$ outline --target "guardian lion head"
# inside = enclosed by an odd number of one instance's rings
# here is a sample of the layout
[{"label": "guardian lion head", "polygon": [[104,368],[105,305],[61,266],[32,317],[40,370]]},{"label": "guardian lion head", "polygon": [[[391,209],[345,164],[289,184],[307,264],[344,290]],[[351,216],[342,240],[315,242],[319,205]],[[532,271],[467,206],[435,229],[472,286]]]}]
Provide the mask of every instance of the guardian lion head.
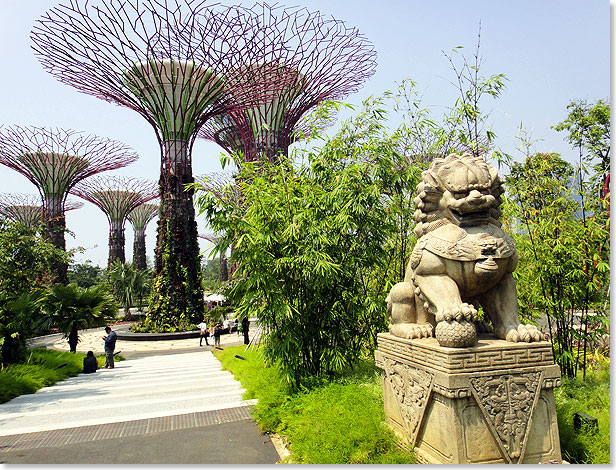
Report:
[{"label": "guardian lion head", "polygon": [[464,227],[488,224],[500,225],[499,219],[502,213],[499,208],[502,201],[500,197],[504,191],[501,180],[498,176],[495,168],[484,161],[482,157],[475,157],[467,153],[461,155],[453,153],[446,157],[435,159],[427,170],[422,173],[422,180],[417,187],[417,196],[414,200],[417,209],[414,215],[417,225],[414,232],[418,238],[439,227],[449,223]]}]

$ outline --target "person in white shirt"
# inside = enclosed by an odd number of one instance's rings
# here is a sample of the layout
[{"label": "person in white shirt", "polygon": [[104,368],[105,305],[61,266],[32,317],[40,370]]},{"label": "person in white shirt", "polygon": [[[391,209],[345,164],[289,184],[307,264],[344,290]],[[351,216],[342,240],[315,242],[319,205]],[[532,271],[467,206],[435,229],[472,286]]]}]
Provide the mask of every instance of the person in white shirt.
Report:
[{"label": "person in white shirt", "polygon": [[198,326],[200,330],[200,346],[202,346],[202,342],[205,337],[205,339],[206,345],[210,346],[208,341],[209,331],[208,326],[205,322],[205,318]]}]

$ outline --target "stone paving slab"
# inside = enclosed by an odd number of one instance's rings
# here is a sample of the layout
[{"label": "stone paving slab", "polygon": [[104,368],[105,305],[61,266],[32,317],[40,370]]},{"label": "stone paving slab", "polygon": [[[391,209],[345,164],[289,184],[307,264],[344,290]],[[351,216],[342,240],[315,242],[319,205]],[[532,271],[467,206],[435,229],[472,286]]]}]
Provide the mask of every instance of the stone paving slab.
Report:
[{"label": "stone paving slab", "polygon": [[[185,339],[178,339],[155,341],[130,341],[117,339],[115,351],[120,352],[124,356],[130,357],[133,353],[179,351],[199,348],[199,338],[189,338]],[[92,350],[95,355],[104,354],[104,342],[102,337],[106,335],[103,327],[79,331],[79,341],[77,351],[83,353]],[[54,334],[31,339],[29,344],[33,347],[47,347],[64,351],[68,351],[69,347],[66,339],[60,334]],[[243,336],[233,333],[221,335],[221,347],[243,344]],[[128,331],[129,325],[124,324],[112,327],[117,331]],[[201,349],[208,350],[213,350],[213,340],[208,340],[211,346],[206,346],[204,340]],[[249,331],[254,334],[255,329]]]},{"label": "stone paving slab", "polygon": [[[100,434],[93,440],[60,444],[59,440],[52,445],[0,451],[0,464],[124,464],[164,464],[168,465],[187,464],[208,464],[212,465],[227,464],[265,464],[272,465],[281,459],[269,435],[261,433],[252,421],[245,419],[167,431],[153,431],[143,434],[105,438]],[[107,437],[116,431],[108,430]],[[84,428],[78,428],[83,432]]]},{"label": "stone paving slab", "polygon": [[140,435],[152,433],[194,428],[250,419],[252,406],[241,406],[230,408],[203,412],[110,423],[81,427],[0,436],[0,453],[5,452],[43,447],[54,447],[83,442],[88,442],[97,440]]}]

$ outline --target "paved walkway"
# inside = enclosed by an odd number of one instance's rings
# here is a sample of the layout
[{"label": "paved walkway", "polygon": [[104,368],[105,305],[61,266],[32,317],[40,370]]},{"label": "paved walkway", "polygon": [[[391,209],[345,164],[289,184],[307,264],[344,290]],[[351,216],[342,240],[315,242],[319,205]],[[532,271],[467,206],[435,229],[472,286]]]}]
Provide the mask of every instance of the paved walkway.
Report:
[{"label": "paved walkway", "polygon": [[[255,423],[250,420],[250,409],[255,401],[241,399],[244,391],[230,373],[222,370],[220,363],[211,352],[211,347],[199,347],[195,338],[175,341],[118,341],[116,347],[128,360],[116,363],[115,369],[100,370],[94,374],[83,374],[0,405],[0,463],[167,463],[222,463],[272,464],[281,459],[269,436],[260,433]],[[102,328],[82,332],[78,351],[92,350],[96,353],[102,352]],[[68,349],[66,342],[59,337],[37,338],[32,344]],[[221,345],[241,344],[241,337],[233,334],[222,336]]]}]

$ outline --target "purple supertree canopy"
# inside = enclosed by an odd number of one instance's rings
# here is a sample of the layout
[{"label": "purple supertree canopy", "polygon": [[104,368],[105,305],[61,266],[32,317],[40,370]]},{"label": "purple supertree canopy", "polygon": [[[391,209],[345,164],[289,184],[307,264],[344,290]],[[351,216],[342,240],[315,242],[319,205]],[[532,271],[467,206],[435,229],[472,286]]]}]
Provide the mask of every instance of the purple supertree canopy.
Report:
[{"label": "purple supertree canopy", "polygon": [[150,181],[126,177],[112,176],[97,177],[86,180],[73,188],[72,193],[94,204],[102,210],[107,216],[110,228],[109,235],[109,256],[108,265],[112,264],[114,260],[118,259],[123,263],[125,262],[124,247],[125,243],[124,230],[126,220],[129,213],[142,204],[158,197],[158,188],[156,184]]},{"label": "purple supertree canopy", "polygon": [[[0,194],[0,214],[31,229],[38,227],[43,223],[43,207],[40,195],[12,193]],[[78,201],[69,201],[67,200],[64,205],[64,212],[74,210],[83,207],[83,203]]]},{"label": "purple supertree canopy", "polygon": [[254,84],[258,82],[260,91],[281,85],[264,81],[267,77],[259,65],[246,69],[241,66],[246,63],[263,64],[260,50],[245,43],[252,35],[250,29],[253,25],[241,23],[238,7],[213,6],[202,0],[170,0],[163,2],[155,0],[116,0],[81,2],[69,0],[67,4],[51,8],[37,23],[31,33],[35,53],[45,69],[62,81],[85,93],[136,110],[152,124],[161,142],[172,140],[190,141],[204,121],[244,102],[246,106],[254,104]]},{"label": "purple supertree canopy", "polygon": [[[279,76],[284,78],[282,85],[259,98],[257,105],[252,107],[240,106],[235,107],[224,115],[207,121],[200,131],[201,137],[215,141],[229,152],[242,152],[245,162],[262,158],[274,159],[280,154],[286,155],[289,146],[304,129],[300,118],[324,100],[339,100],[354,92],[376,71],[376,53],[371,44],[354,28],[346,26],[344,22],[301,8],[286,8],[258,3],[251,8],[241,8],[241,24],[253,25],[251,29],[255,34],[251,41],[261,51],[262,63],[245,65],[244,71],[256,65],[269,81],[276,82]],[[255,94],[260,94],[259,83],[254,83]]]},{"label": "purple supertree canopy", "polygon": [[111,176],[90,178],[77,186],[70,192],[94,204],[102,210],[106,215],[110,224],[115,225],[119,224],[123,227],[129,213],[134,209],[144,203],[158,197],[158,188],[156,184],[150,181],[127,177],[115,176]]},{"label": "purple supertree canopy", "polygon": [[191,190],[185,191],[186,185],[192,183],[192,148],[198,129],[208,119],[232,109],[253,107],[266,90],[287,86],[287,72],[279,74],[280,81],[269,82],[272,66],[260,55],[264,51],[249,41],[258,34],[252,30],[254,23],[244,23],[239,7],[210,6],[203,0],[94,0],[87,2],[68,0],[67,4],[50,9],[37,23],[31,33],[35,53],[45,69],[62,81],[85,93],[136,110],[154,127],[161,148],[160,209],[154,276],[165,280],[154,284],[147,321],[155,328],[166,328],[170,325],[186,327],[186,321],[202,315],[203,303],[200,280],[199,251]]},{"label": "purple supertree canopy", "polygon": [[63,217],[64,204],[69,191],[79,182],[100,172],[123,167],[137,160],[138,156],[131,148],[120,142],[72,131],[30,126],[12,126],[0,128],[0,163],[21,173],[37,187],[42,198],[45,218],[49,220]]}]

